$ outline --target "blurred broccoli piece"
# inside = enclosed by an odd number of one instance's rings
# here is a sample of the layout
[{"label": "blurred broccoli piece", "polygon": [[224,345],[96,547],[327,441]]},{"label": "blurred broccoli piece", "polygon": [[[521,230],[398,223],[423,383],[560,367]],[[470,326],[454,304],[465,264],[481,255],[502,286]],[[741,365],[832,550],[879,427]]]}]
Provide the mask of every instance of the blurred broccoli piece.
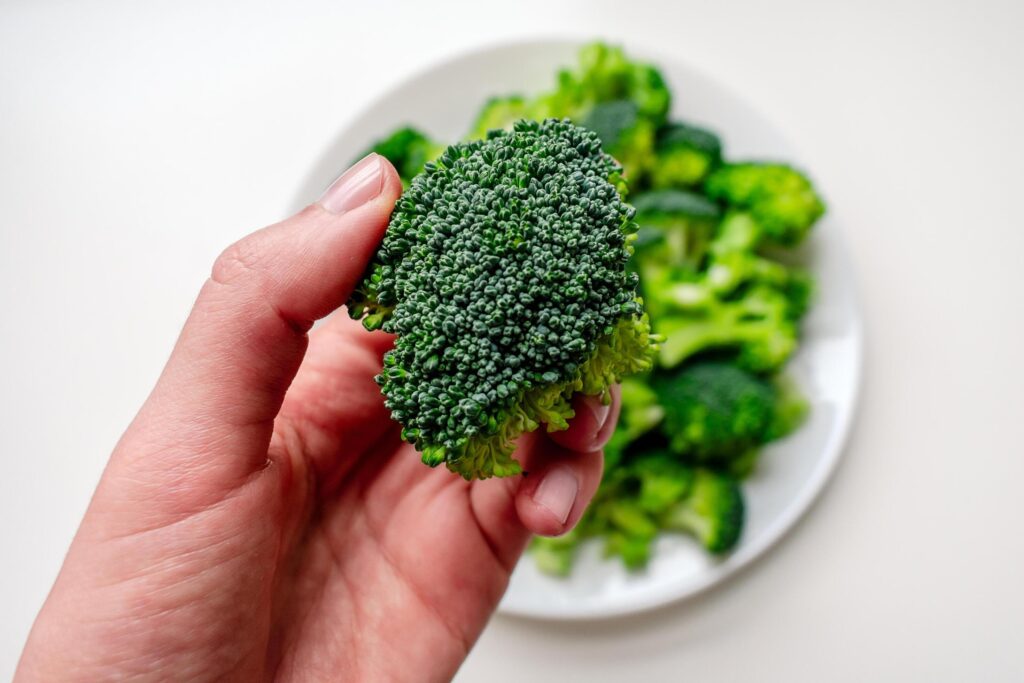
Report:
[{"label": "blurred broccoli piece", "polygon": [[720,210],[714,203],[697,194],[681,190],[656,190],[639,195],[632,201],[637,211],[636,219],[640,227],[635,245],[635,266],[641,276],[641,285],[644,291],[654,292],[682,281],[693,281],[702,269],[709,244],[720,215]]},{"label": "blurred broccoli piece", "polygon": [[771,384],[757,376],[734,365],[718,361],[704,361],[689,365],[676,372],[660,373],[653,377],[653,387],[664,412],[661,427],[673,452],[690,457],[697,462],[726,466],[750,451],[756,451],[766,440],[773,421],[776,396]]},{"label": "blurred broccoli piece", "polygon": [[709,349],[730,348],[739,351],[741,365],[756,372],[779,369],[795,348],[797,331],[788,291],[789,271],[783,266],[756,255],[752,250],[760,238],[759,225],[746,214],[731,214],[718,226],[719,208],[702,196],[682,190],[659,190],[638,195],[634,201],[640,228],[635,246],[634,266],[641,277],[641,288],[654,331],[664,337],[659,356],[661,365],[672,368],[695,354]]},{"label": "blurred broccoli piece", "polygon": [[493,97],[486,102],[477,117],[466,140],[484,139],[490,130],[509,129],[515,121],[522,119],[533,119],[544,118],[536,116],[536,105],[520,95],[512,95],[501,97]]},{"label": "blurred broccoli piece", "polygon": [[657,128],[665,121],[671,102],[671,95],[660,72],[653,66],[634,62],[627,58],[622,49],[596,41],[581,48],[576,69],[566,69],[559,72],[556,90],[541,98],[541,113],[545,116],[564,116],[580,119],[587,114],[594,105],[619,100],[628,100],[636,104],[638,116],[651,120]]},{"label": "blurred broccoli piece", "polygon": [[530,547],[538,567],[542,572],[556,576],[567,576],[570,572],[582,538],[581,528],[579,524],[574,529],[559,537],[533,537]]},{"label": "blurred broccoli piece", "polygon": [[742,284],[753,281],[773,286],[786,293],[792,304],[791,318],[798,319],[806,308],[810,292],[810,280],[807,274],[760,255],[756,251],[762,240],[763,234],[760,226],[749,213],[730,211],[719,225],[717,232],[709,247],[710,257],[705,280],[711,290],[720,296],[727,296]]},{"label": "blurred broccoli piece", "polygon": [[655,427],[663,419],[664,412],[653,389],[643,380],[628,376],[621,383],[621,411],[617,428],[604,448],[606,469],[613,467],[619,462],[625,448],[635,440]]},{"label": "blurred broccoli piece", "polygon": [[654,161],[650,173],[651,185],[655,188],[684,188],[698,186],[713,168],[721,162],[722,150],[720,139],[711,131],[684,123],[669,123],[658,132]]},{"label": "blurred broccoli piece", "polygon": [[402,127],[377,142],[363,154],[376,153],[388,159],[396,169],[403,183],[407,187],[412,178],[423,170],[426,163],[435,159],[444,151],[445,146],[433,141],[420,131],[411,127]]},{"label": "blurred broccoli piece", "polygon": [[638,506],[646,512],[657,515],[661,514],[688,494],[692,486],[694,470],[684,464],[675,456],[666,450],[656,450],[644,454],[633,462],[632,471],[639,484],[637,499]]},{"label": "blurred broccoli piece", "polygon": [[731,208],[747,211],[759,225],[766,238],[779,245],[794,246],[802,241],[815,221],[824,213],[825,207],[809,180],[799,172],[785,164],[771,163],[746,162],[725,165],[712,172],[705,182],[705,192],[713,199],[724,202]]},{"label": "blurred broccoli piece", "polygon": [[654,154],[655,126],[649,119],[641,117],[636,103],[628,100],[617,100],[596,105],[580,120],[580,125],[595,132],[602,141],[604,151],[611,155],[623,166],[625,178],[629,181],[643,176],[652,165]]},{"label": "blurred broccoli piece", "polygon": [[[664,294],[657,303],[657,310],[675,307],[674,311],[654,319],[654,331],[663,336],[658,361],[665,367],[674,367],[697,353],[714,349],[736,350],[738,365],[756,372],[768,372],[780,369],[796,348],[797,328],[789,313],[790,303],[785,294],[772,287],[756,284],[748,288],[736,299],[718,300],[703,285],[683,283]],[[646,301],[651,311],[655,310],[655,299],[648,295]]]},{"label": "blurred broccoli piece", "polygon": [[772,422],[766,434],[766,440],[771,441],[787,436],[798,428],[806,420],[809,410],[808,402],[794,382],[788,376],[782,375],[774,379],[773,386],[775,397]]},{"label": "blurred broccoli piece", "polygon": [[691,534],[709,551],[716,554],[727,552],[735,546],[741,534],[745,515],[745,505],[740,487],[734,478],[705,469],[696,469],[689,495],[674,505],[661,520],[665,528]]}]

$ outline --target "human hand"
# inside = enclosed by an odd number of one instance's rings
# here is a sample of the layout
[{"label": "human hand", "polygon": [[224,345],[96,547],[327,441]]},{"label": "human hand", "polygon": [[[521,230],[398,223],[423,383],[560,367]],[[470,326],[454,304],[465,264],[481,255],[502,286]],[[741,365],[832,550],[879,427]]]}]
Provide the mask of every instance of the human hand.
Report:
[{"label": "human hand", "polygon": [[307,336],[312,324],[343,304],[379,243],[401,186],[393,168],[381,157],[371,154],[335,182],[318,203],[287,220],[246,237],[221,254],[199,296],[159,382],[114,451],[51,592],[33,628],[19,666],[16,680],[404,680],[431,681],[451,678],[493,612],[530,533],[558,534],[574,526],[598,486],[602,468],[601,449],[617,421],[617,399],[607,408],[593,398],[576,398],[577,415],[566,432],[523,435],[517,454],[529,476],[469,483],[442,469],[427,470],[411,446],[402,443],[372,379],[391,340],[338,314]]}]

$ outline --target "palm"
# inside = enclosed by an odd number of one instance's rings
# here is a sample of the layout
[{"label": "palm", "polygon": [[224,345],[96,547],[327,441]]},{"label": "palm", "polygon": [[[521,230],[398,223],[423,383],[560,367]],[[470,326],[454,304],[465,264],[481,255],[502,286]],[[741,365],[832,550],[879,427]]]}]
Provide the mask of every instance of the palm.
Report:
[{"label": "palm", "polygon": [[521,440],[518,456],[533,477],[468,483],[443,470],[427,470],[410,447],[403,445],[372,381],[389,340],[337,314],[307,339],[305,326],[340,307],[375,250],[402,185],[392,167],[371,155],[339,180],[366,189],[367,169],[376,168],[381,183],[376,198],[337,214],[315,204],[293,218],[250,235],[223,253],[198,299],[159,382],[114,451],[53,588],[36,621],[18,669],[25,680],[442,680],[453,674],[494,609],[530,531],[559,534],[575,525],[600,480],[600,449],[614,426],[616,412],[579,397],[580,413],[555,442],[533,433]]},{"label": "palm", "polygon": [[[290,531],[290,567],[276,597],[279,603],[273,620],[269,666],[283,679],[296,677],[309,680],[346,670],[356,680],[382,680],[390,667],[419,672],[423,680],[448,678],[467,652],[505,588],[510,571],[527,538],[514,510],[514,490],[506,481],[466,482],[443,470],[427,471],[411,447],[401,444],[370,378],[379,369],[382,335],[369,335],[347,320],[335,319],[313,335],[310,348],[281,413],[275,443],[296,471],[306,471],[316,487],[296,486],[287,507],[309,511]],[[362,658],[353,659],[344,644],[360,641]]]}]

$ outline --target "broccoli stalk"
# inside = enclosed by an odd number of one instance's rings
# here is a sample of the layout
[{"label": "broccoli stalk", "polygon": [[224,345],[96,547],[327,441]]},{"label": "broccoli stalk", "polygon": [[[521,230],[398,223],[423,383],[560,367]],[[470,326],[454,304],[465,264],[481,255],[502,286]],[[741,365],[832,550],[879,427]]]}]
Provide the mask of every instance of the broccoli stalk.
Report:
[{"label": "broccoli stalk", "polygon": [[377,380],[404,439],[415,445],[428,465],[444,464],[467,479],[515,475],[522,467],[512,456],[515,438],[544,424],[549,431],[567,428],[574,393],[609,397],[609,386],[651,366],[652,336],[636,290],[636,276],[627,272],[634,211],[621,197],[620,165],[602,151],[597,136],[566,121],[517,122],[511,131],[492,131],[485,140],[453,145],[416,177],[397,204],[382,243],[363,280],[348,302],[349,312],[369,329],[380,329],[398,335]]}]

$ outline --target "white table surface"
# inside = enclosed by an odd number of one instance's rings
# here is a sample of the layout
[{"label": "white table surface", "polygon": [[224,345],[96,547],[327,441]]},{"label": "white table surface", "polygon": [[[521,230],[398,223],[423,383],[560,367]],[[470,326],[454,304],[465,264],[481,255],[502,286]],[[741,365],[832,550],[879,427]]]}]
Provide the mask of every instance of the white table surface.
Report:
[{"label": "white table surface", "polygon": [[113,444],[152,385],[211,261],[225,244],[281,216],[318,155],[356,111],[403,74],[466,47],[504,38],[570,30],[649,44],[719,78],[759,106],[793,137],[848,233],[867,319],[868,355],[860,413],[843,463],[821,501],[777,549],[727,584],[693,601],[619,621],[561,625],[498,617],[490,625],[457,678],[461,681],[584,680],[947,681],[1024,679],[1024,282],[1024,47],[1024,4],[1006,2],[777,0],[771,3],[603,1],[487,3],[397,3],[57,2],[6,1],[0,7],[0,565],[0,678],[7,678]]}]

